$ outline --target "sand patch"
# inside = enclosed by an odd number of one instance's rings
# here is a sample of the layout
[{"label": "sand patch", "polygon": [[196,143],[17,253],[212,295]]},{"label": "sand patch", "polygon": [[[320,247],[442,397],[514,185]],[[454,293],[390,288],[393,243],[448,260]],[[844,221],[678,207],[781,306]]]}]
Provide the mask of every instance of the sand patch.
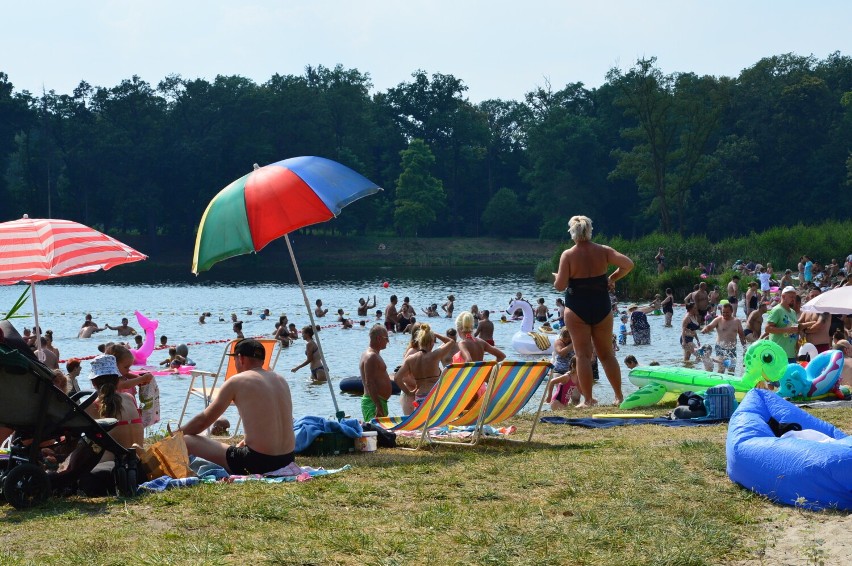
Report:
[{"label": "sand patch", "polygon": [[852,515],[836,513],[825,513],[790,510],[778,515],[778,518],[767,523],[766,534],[762,541],[755,546],[754,558],[734,563],[746,566],[759,565],[785,566],[814,564],[829,566],[849,564],[852,553]]}]

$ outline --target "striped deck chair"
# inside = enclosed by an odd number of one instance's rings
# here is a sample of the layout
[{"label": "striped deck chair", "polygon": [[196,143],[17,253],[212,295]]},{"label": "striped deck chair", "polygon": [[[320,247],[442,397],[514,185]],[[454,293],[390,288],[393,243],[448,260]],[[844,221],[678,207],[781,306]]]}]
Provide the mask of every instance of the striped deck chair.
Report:
[{"label": "striped deck chair", "polygon": [[[515,415],[526,406],[542,384],[546,383],[553,366],[549,361],[503,361],[499,366],[485,396],[479,398],[474,406],[468,411],[450,424],[454,426],[466,426],[475,425],[474,434],[469,441],[441,441],[441,443],[475,445],[482,436],[484,425],[504,422]],[[531,431],[525,442],[530,441],[534,433],[543,404],[546,387],[543,390]]]},{"label": "striped deck chair", "polygon": [[497,365],[496,361],[485,361],[453,364],[446,367],[426,398],[410,415],[402,417],[382,417],[373,419],[371,423],[391,431],[404,431],[423,430],[417,448],[425,441],[432,443],[427,430],[432,428],[444,426],[455,420],[475,402],[476,396],[481,387],[488,382]]}]

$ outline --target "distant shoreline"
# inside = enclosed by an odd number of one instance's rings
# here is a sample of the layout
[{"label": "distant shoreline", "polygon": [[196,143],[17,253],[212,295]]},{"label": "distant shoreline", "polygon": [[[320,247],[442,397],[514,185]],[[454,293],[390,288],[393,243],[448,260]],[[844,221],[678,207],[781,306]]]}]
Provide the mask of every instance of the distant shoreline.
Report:
[{"label": "distant shoreline", "polygon": [[[529,267],[531,273],[536,264],[551,257],[558,246],[557,242],[540,240],[535,238],[405,238],[394,236],[356,236],[291,234],[291,240],[296,260],[300,268],[337,266],[357,268],[482,267]],[[144,236],[118,236],[121,240],[149,256],[148,260],[140,263],[159,269],[183,269],[190,270],[194,243],[159,238],[153,242]],[[291,263],[286,244],[282,238],[272,242],[257,254],[249,254],[220,261],[212,270],[217,272],[241,270],[258,265],[277,265],[282,262]]]}]

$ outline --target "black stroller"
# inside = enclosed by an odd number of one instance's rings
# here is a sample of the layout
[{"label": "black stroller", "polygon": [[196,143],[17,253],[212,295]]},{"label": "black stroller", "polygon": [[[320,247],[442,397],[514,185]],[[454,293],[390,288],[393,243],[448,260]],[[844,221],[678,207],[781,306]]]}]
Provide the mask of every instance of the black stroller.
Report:
[{"label": "black stroller", "polygon": [[6,342],[0,345],[0,426],[15,429],[7,461],[0,459],[0,490],[7,501],[17,509],[26,508],[42,503],[51,493],[51,481],[45,469],[40,445],[46,440],[62,437],[81,438],[115,454],[114,476],[116,489],[124,496],[135,495],[141,473],[135,450],[124,448],[106,432],[119,422],[115,419],[94,419],[84,411],[98,396],[92,392],[79,404],[53,385],[53,375],[51,371],[15,345],[19,336],[7,322],[2,324]]}]

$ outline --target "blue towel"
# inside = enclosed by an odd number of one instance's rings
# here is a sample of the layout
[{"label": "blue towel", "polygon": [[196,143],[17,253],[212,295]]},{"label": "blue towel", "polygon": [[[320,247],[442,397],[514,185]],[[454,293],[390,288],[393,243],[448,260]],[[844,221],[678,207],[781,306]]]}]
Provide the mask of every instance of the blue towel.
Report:
[{"label": "blue towel", "polygon": [[352,438],[357,438],[362,436],[363,432],[360,422],[356,419],[344,419],[339,422],[335,420],[316,416],[305,416],[297,420],[294,424],[295,440],[295,452],[300,453],[309,447],[316,437],[323,433],[338,432]]},{"label": "blue towel", "polygon": [[161,492],[172,488],[193,486],[203,481],[197,477],[192,477],[179,479],[175,479],[164,475],[159,478],[140,484],[137,488],[139,492],[145,491],[152,492]]},{"label": "blue towel", "polygon": [[696,426],[702,426],[711,425],[728,422],[728,419],[710,420],[705,420],[683,419],[671,420],[664,417],[650,418],[569,418],[554,416],[550,417],[541,417],[541,422],[552,424],[564,424],[589,428],[608,428],[627,425],[652,424],[673,427]]}]

